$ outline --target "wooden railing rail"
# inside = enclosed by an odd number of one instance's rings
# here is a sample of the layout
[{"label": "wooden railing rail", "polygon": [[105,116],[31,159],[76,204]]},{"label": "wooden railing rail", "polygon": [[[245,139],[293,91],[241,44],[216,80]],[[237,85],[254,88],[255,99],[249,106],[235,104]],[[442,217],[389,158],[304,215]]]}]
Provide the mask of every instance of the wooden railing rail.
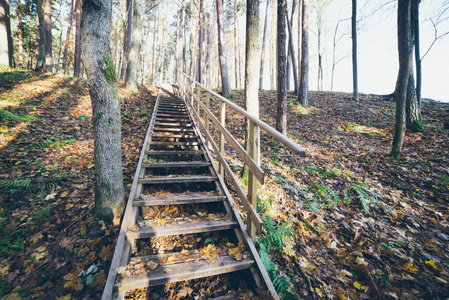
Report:
[{"label": "wooden railing rail", "polygon": [[[211,146],[217,156],[219,164],[219,174],[223,180],[225,173],[228,177],[242,202],[248,215],[247,220],[247,230],[250,236],[254,239],[255,234],[260,232],[262,222],[256,211],[257,205],[257,182],[264,183],[264,175],[263,171],[260,167],[260,136],[259,131],[262,130],[285,146],[295,154],[305,157],[305,150],[299,145],[258,118],[252,115],[242,108],[191,78],[180,70],[178,76],[177,90],[178,96],[183,99],[188,103],[199,126],[205,133],[205,138],[208,146]],[[249,123],[249,148],[247,153],[226,128],[226,123],[225,114],[227,105],[246,118]],[[230,144],[240,157],[248,168],[249,172],[248,177],[248,193],[246,194],[224,158],[224,146],[225,140]],[[210,125],[210,121],[219,129],[219,145],[216,144],[209,133]],[[210,110],[210,99],[219,101],[219,115],[217,118]],[[202,88],[206,93],[206,100],[204,104],[199,94]],[[199,114],[203,109],[206,124],[203,124]],[[197,94],[193,91],[197,88]]]}]

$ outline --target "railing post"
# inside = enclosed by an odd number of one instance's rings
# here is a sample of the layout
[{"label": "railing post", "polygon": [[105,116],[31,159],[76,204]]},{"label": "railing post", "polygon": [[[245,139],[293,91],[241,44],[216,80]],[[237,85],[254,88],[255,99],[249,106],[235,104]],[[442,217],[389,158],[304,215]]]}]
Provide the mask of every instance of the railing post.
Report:
[{"label": "railing post", "polygon": [[[210,94],[207,90],[206,95],[206,107],[209,112],[210,110]],[[207,113],[205,113],[206,131],[209,132],[209,118]],[[210,143],[208,141],[207,145],[208,149],[210,147]]]},{"label": "railing post", "polygon": [[191,93],[192,91],[191,98],[191,106],[193,110],[194,100],[194,94],[195,96],[194,89],[196,84],[194,80],[192,78],[191,82],[192,80],[192,84]]},{"label": "railing post", "polygon": [[[226,104],[222,101],[220,101],[220,122],[223,127],[225,127],[225,116]],[[224,144],[225,138],[224,140],[224,136],[220,131],[220,141],[219,148],[220,152],[224,158]],[[224,179],[224,168],[220,162],[219,168],[220,174],[223,179]]]},{"label": "railing post", "polygon": [[197,98],[198,96],[197,101],[198,101],[197,104],[197,114],[199,119],[200,115],[200,87],[198,84],[197,93]]},{"label": "railing post", "polygon": [[[249,147],[248,152],[251,157],[257,165],[260,165],[260,139],[259,126],[249,119]],[[257,209],[258,184],[256,178],[253,173],[249,169],[248,178],[248,201],[250,202],[254,209]],[[248,218],[247,223],[247,231],[251,238],[254,238],[256,234],[256,228],[250,218]]]}]

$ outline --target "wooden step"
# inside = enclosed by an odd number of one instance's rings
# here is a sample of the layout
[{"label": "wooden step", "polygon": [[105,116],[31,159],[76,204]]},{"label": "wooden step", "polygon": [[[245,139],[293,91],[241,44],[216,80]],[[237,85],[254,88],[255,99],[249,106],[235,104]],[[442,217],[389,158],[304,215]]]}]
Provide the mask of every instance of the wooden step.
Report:
[{"label": "wooden step", "polygon": [[[156,117],[158,118],[161,117],[175,117],[179,115],[180,114],[173,114],[161,113],[157,113]],[[187,114],[183,114],[184,117],[186,117],[189,115]]]},{"label": "wooden step", "polygon": [[204,167],[209,166],[212,164],[210,162],[200,161],[182,161],[178,162],[170,162],[150,163],[142,163],[142,167],[147,168],[185,168]]},{"label": "wooden step", "polygon": [[197,146],[201,143],[197,142],[178,142],[160,141],[153,141],[149,143],[150,145],[165,146]]},{"label": "wooden step", "polygon": [[154,123],[155,127],[156,125],[163,126],[183,127],[192,127],[192,123],[190,122],[171,122],[155,121]]},{"label": "wooden step", "polygon": [[237,222],[233,220],[229,221],[223,220],[216,221],[212,220],[203,220],[205,221],[194,222],[196,223],[190,222],[184,223],[180,225],[152,226],[146,226],[139,228],[131,228],[126,232],[126,236],[131,239],[136,239],[167,236],[189,234],[201,233],[210,232],[233,229],[238,226]]},{"label": "wooden step", "polygon": [[188,115],[188,112],[184,110],[172,109],[161,108],[160,110],[158,107],[157,112],[158,113],[162,113],[175,114]]},{"label": "wooden step", "polygon": [[152,137],[161,138],[178,138],[191,139],[195,139],[199,137],[198,135],[191,135],[173,134],[153,134]]},{"label": "wooden step", "polygon": [[186,204],[201,203],[220,202],[225,200],[226,197],[212,194],[209,195],[205,194],[185,194],[183,195],[177,195],[166,197],[152,197],[144,198],[143,196],[138,200],[133,200],[133,206],[146,206],[167,205],[181,205]]},{"label": "wooden step", "polygon": [[191,119],[187,117],[170,117],[172,118],[166,117],[157,117],[156,116],[155,121],[166,121],[173,122],[184,121],[191,122]]},{"label": "wooden step", "polygon": [[186,128],[172,128],[166,127],[168,128],[162,127],[153,127],[152,131],[159,131],[176,132],[196,132],[192,129]]},{"label": "wooden step", "polygon": [[196,262],[190,262],[164,266],[160,266],[144,275],[139,276],[135,278],[125,278],[116,282],[115,285],[119,292],[137,288],[148,287],[174,282],[183,281],[234,272],[250,268],[254,265],[254,260],[244,260],[236,261],[233,256],[225,256],[217,258],[213,261],[211,260],[207,260]]},{"label": "wooden step", "polygon": [[217,177],[213,176],[178,176],[176,177],[154,177],[140,178],[139,181],[140,184],[159,184],[180,183],[187,183],[208,182],[212,182],[218,179]]},{"label": "wooden step", "polygon": [[205,151],[199,150],[149,150],[145,151],[146,156],[147,155],[157,156],[158,155],[200,155],[205,154]]}]

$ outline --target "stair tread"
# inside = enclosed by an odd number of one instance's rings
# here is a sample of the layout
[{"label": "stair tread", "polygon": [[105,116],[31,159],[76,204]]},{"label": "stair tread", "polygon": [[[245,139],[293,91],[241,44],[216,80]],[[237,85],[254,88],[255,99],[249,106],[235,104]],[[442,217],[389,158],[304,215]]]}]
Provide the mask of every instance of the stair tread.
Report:
[{"label": "stair tread", "polygon": [[183,183],[204,182],[210,182],[214,181],[218,179],[218,177],[214,176],[185,176],[167,177],[163,176],[165,177],[154,177],[140,178],[139,181],[140,184],[154,184],[161,183],[159,184],[166,183]]},{"label": "stair tread", "polygon": [[158,138],[177,138],[192,139],[200,137],[197,135],[190,135],[184,134],[186,135],[180,134],[154,134],[151,136]]},{"label": "stair tread", "polygon": [[129,228],[126,233],[127,237],[134,239],[167,236],[189,234],[209,232],[224,230],[235,228],[238,224],[235,220],[211,220],[207,219],[199,221],[196,219],[191,221],[177,221],[176,224],[171,224],[163,226],[145,226],[145,222],[148,224],[149,221],[138,221],[138,223],[144,224],[143,227],[138,228],[138,227]]},{"label": "stair tread", "polygon": [[144,206],[167,205],[183,204],[198,203],[202,203],[217,202],[224,201],[225,197],[220,195],[214,194],[201,194],[198,193],[194,194],[171,195],[163,196],[152,196],[150,197],[142,194],[139,198],[134,200],[133,203],[134,206]]},{"label": "stair tread", "polygon": [[195,155],[200,155],[205,154],[205,152],[201,150],[147,150],[144,154],[151,155]]},{"label": "stair tread", "polygon": [[199,167],[210,166],[211,164],[210,162],[202,161],[182,161],[178,162],[168,162],[152,163],[146,162],[142,163],[142,167],[149,168],[160,168],[181,167]]},{"label": "stair tread", "polygon": [[115,285],[119,290],[128,290],[159,285],[171,282],[176,282],[212,276],[248,269],[254,265],[254,261],[252,259],[236,261],[233,256],[225,256],[217,258],[214,260],[205,260],[197,262],[189,262],[171,265],[159,266],[145,274],[140,275],[136,277],[124,278],[116,282]]},{"label": "stair tread", "polygon": [[201,143],[193,141],[187,142],[181,142],[163,141],[152,141],[151,140],[150,145],[165,145],[170,146],[168,145],[179,146],[196,146],[201,144]]},{"label": "stair tread", "polygon": [[176,132],[195,132],[193,128],[192,130],[193,127],[187,128],[178,128],[160,127],[153,127],[152,131],[159,131]]}]

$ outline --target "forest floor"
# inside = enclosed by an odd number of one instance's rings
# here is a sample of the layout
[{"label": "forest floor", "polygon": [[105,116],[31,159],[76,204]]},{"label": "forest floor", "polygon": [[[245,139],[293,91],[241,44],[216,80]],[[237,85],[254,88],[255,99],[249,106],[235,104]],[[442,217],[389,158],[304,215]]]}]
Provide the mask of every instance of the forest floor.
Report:
[{"label": "forest floor", "polygon": [[[310,107],[299,106],[293,95],[289,95],[288,116],[288,135],[306,149],[307,157],[294,156],[271,138],[261,134],[262,166],[265,171],[265,184],[261,187],[259,211],[268,219],[274,220],[278,231],[285,235],[282,251],[272,254],[272,259],[284,276],[293,283],[292,290],[300,299],[446,299],[449,294],[449,211],[449,139],[448,135],[449,105],[431,102],[423,103],[424,133],[407,132],[401,159],[397,161],[389,157],[394,125],[394,103],[385,97],[374,95],[362,95],[360,101],[354,102],[348,93],[310,92]],[[91,105],[86,82],[75,78],[21,71],[0,72],[0,299],[99,299],[102,291],[119,230],[95,218],[93,211],[94,171]],[[139,93],[133,93],[119,84],[119,92],[122,99],[122,139],[125,185],[129,191],[157,92],[155,88],[145,88]],[[272,126],[275,122],[276,96],[274,91],[260,91],[261,118]],[[228,109],[227,118],[230,130],[243,142],[243,120]],[[239,171],[242,166],[229,149],[228,158],[234,170]],[[242,105],[243,91],[234,91],[234,101]],[[95,269],[93,282],[79,272]]]}]

